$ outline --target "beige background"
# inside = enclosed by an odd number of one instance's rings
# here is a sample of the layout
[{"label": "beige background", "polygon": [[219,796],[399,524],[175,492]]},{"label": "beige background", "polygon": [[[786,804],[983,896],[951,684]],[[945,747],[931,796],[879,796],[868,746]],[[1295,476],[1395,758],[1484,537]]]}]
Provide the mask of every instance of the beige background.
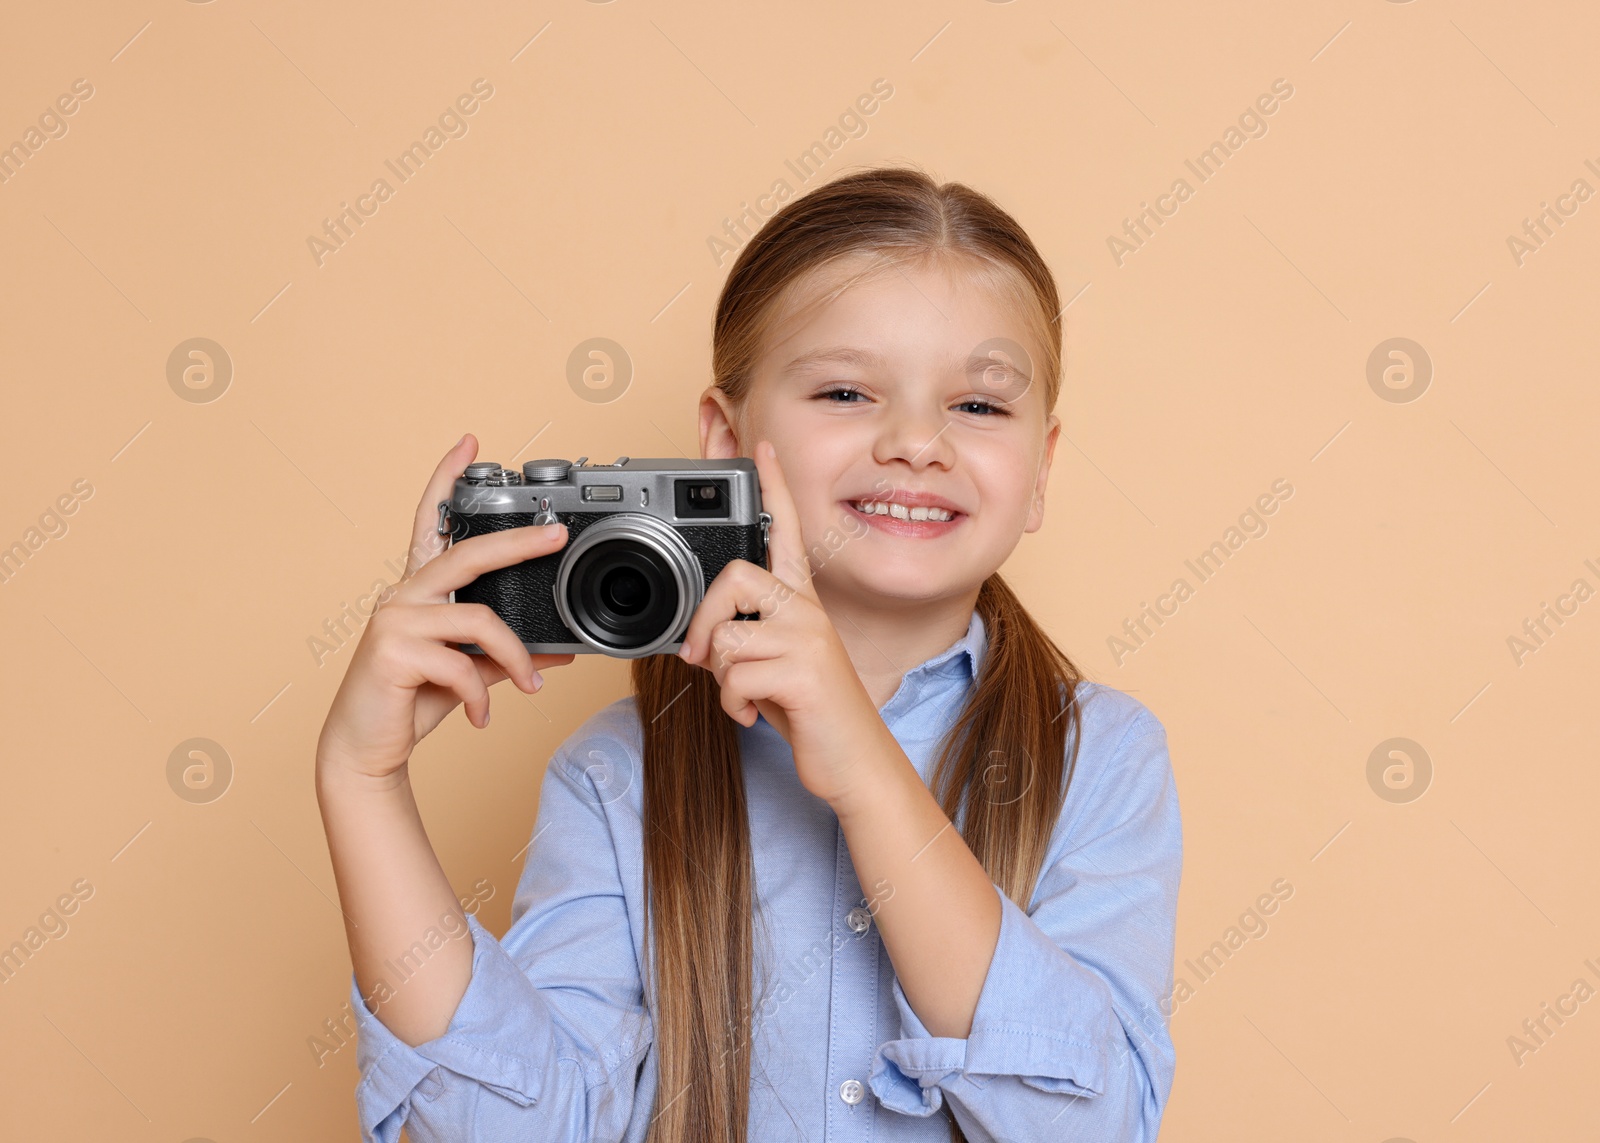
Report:
[{"label": "beige background", "polygon": [[[1586,1003],[1519,1065],[1506,1040],[1600,964],[1594,733],[1600,602],[1587,602],[1518,666],[1506,640],[1580,578],[1599,589],[1593,336],[1600,201],[1587,202],[1519,266],[1506,239],[1581,178],[1600,189],[1593,11],[1577,3],[1062,4],[607,4],[338,6],[151,2],[5,6],[0,144],[22,136],[81,77],[95,92],[0,188],[3,546],[18,542],[78,479],[94,491],[0,589],[6,680],[0,944],[17,940],[80,879],[94,894],[0,989],[0,1133],[9,1139],[354,1140],[352,1047],[318,1059],[307,1041],[341,1013],[349,966],[311,783],[312,744],[350,649],[316,660],[307,643],[404,553],[409,515],[437,455],[470,428],[489,459],[694,453],[693,400],[708,375],[710,313],[724,274],[706,240],[779,178],[807,187],[785,167],[881,77],[894,93],[821,168],[904,159],[991,193],[1031,231],[1069,300],[1061,446],[1046,525],[1007,566],[1031,608],[1091,676],[1139,696],[1166,723],[1182,802],[1186,858],[1177,938],[1180,974],[1280,877],[1295,893],[1173,1016],[1179,1064],[1162,1140],[1433,1141],[1592,1137],[1600,1003]],[[575,724],[626,688],[623,664],[585,658],[530,700],[501,687],[488,733],[454,715],[421,749],[415,779],[437,849],[462,895],[486,881],[485,922],[504,930],[545,759]],[[481,77],[495,94],[320,268],[306,242]],[[633,361],[633,383],[615,402],[587,402],[565,380],[567,356],[589,337],[614,338]],[[1434,374],[1419,400],[1384,401],[1367,382],[1368,356],[1395,336],[1421,344]],[[168,356],[197,336],[220,343],[235,373],[218,400],[185,401],[167,381]],[[1184,568],[1280,478],[1295,492],[1209,583]],[[1295,94],[1203,185],[1184,169],[1281,77]],[[221,744],[234,773],[183,800],[166,777],[173,748],[195,736]],[[1368,755],[1396,736],[1421,745],[1433,773],[1389,801],[1368,780]],[[1181,176],[1196,193],[1119,267],[1106,239]],[[1196,592],[1120,666],[1107,639],[1181,575]]]}]

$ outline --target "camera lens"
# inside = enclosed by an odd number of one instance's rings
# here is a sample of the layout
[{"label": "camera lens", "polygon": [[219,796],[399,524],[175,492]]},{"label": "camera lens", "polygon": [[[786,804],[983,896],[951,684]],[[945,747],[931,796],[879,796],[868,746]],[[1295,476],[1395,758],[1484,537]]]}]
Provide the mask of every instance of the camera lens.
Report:
[{"label": "camera lens", "polygon": [[619,566],[608,570],[603,576],[600,589],[601,598],[609,609],[620,615],[629,616],[638,614],[646,605],[651,594],[648,580],[635,568]]},{"label": "camera lens", "polygon": [[570,546],[558,574],[555,592],[559,615],[579,639],[609,654],[633,658],[658,652],[679,637],[704,592],[700,565],[677,532],[654,517],[622,512],[587,527]]},{"label": "camera lens", "polygon": [[630,539],[614,539],[591,546],[575,561],[569,583],[569,601],[574,617],[583,630],[597,641],[615,648],[638,648],[673,633],[666,630],[677,614],[679,594],[671,569],[659,553]]}]

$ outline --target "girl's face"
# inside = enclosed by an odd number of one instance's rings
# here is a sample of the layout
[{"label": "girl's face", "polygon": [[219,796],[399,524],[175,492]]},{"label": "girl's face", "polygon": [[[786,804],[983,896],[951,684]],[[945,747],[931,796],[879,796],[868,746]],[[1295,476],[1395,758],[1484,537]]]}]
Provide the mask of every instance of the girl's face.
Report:
[{"label": "girl's face", "polygon": [[820,594],[883,604],[888,601],[923,602],[972,594],[1007,558],[1023,534],[1042,525],[1046,480],[1060,423],[1046,411],[1044,385],[1028,379],[1039,356],[1030,331],[1011,306],[954,259],[905,263],[876,272],[821,305],[803,306],[869,263],[853,257],[822,271],[799,292],[757,362],[748,396],[738,408],[713,386],[701,403],[702,452],[709,457],[749,456],[758,440],[771,440],[793,498]]}]

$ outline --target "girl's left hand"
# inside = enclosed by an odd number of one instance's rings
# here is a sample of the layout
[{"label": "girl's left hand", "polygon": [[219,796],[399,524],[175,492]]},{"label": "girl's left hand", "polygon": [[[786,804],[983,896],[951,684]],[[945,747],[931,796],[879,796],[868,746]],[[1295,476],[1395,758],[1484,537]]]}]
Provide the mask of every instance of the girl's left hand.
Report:
[{"label": "girl's left hand", "polygon": [[[730,561],[711,583],[687,630],[680,656],[711,671],[720,685],[722,708],[744,727],[753,726],[759,713],[790,743],[800,781],[811,793],[835,805],[866,778],[857,764],[881,757],[880,735],[893,741],[815,591],[795,509],[772,445],[762,440],[754,451],[764,509],[771,517],[768,540],[770,571],[743,560]],[[734,619],[737,613],[761,615],[755,620]]]}]

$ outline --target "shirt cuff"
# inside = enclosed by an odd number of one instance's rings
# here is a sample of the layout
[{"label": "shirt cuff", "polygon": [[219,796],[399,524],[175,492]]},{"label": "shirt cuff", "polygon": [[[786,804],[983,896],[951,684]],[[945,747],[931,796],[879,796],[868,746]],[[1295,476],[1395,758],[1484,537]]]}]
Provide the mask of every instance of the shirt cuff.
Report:
[{"label": "shirt cuff", "polygon": [[1002,908],[1000,934],[966,1039],[932,1036],[912,1009],[896,977],[892,988],[901,1023],[901,1038],[884,1043],[875,1054],[868,1085],[883,1105],[901,1114],[924,1117],[938,1112],[943,1102],[942,1086],[965,1079],[981,1089],[987,1077],[1013,1076],[1038,1090],[1092,1097],[1105,1092],[1109,1045],[1121,1034],[1108,984],[1053,942],[997,885]]},{"label": "shirt cuff", "polygon": [[[362,1138],[394,1143],[409,1112],[410,1101],[421,1084],[423,1099],[435,1098],[450,1077],[431,1077],[439,1067],[485,1086],[525,1107],[537,1101],[542,1093],[542,1071],[554,1039],[549,1008],[527,976],[475,917],[467,914],[467,924],[474,946],[471,980],[444,1034],[413,1048],[397,1037],[368,1009],[351,974],[351,1007],[358,1025],[357,1062],[362,1077],[355,1091]],[[386,981],[374,986],[372,999],[381,1011],[384,998],[404,983]]]}]

